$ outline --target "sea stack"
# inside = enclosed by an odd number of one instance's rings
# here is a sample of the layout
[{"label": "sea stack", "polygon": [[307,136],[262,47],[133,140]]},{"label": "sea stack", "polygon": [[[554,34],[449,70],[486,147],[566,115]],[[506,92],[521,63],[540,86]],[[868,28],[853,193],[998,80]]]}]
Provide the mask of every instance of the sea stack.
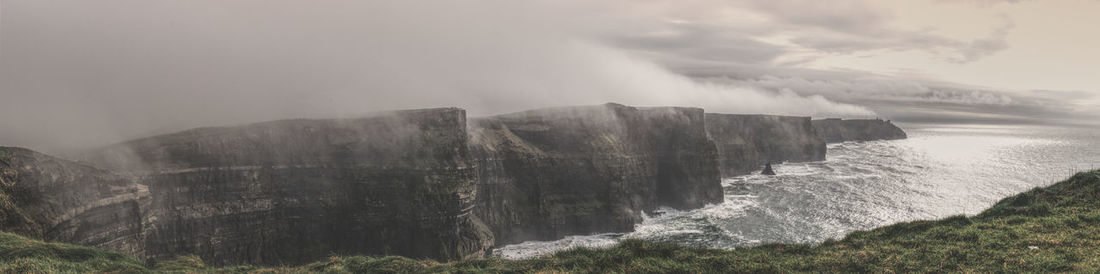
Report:
[{"label": "sea stack", "polygon": [[717,146],[719,155],[719,167],[723,177],[728,177],[758,173],[762,164],[773,161],[782,162],[825,161],[826,147],[825,141],[815,132],[810,117],[705,113],[705,125],[709,136]]},{"label": "sea stack", "polygon": [[776,174],[773,170],[769,162],[768,164],[767,162],[762,172],[760,173],[763,175],[776,175]]}]

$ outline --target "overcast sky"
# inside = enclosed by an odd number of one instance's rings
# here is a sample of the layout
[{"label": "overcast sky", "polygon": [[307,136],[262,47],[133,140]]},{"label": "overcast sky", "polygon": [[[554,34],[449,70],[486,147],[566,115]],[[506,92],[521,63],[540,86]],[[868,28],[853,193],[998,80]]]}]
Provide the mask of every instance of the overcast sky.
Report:
[{"label": "overcast sky", "polygon": [[993,0],[832,1],[620,0],[596,1],[514,1],[510,0],[458,1],[213,1],[115,0],[79,1],[0,0],[0,145],[27,146],[48,151],[92,146],[201,126],[218,126],[296,117],[352,117],[382,110],[450,106],[466,108],[472,115],[487,115],[539,107],[614,102],[645,106],[660,105],[699,106],[712,112],[785,114],[821,117],[881,117],[910,122],[1093,124],[1100,114],[1100,16],[1100,0],[997,1]]}]

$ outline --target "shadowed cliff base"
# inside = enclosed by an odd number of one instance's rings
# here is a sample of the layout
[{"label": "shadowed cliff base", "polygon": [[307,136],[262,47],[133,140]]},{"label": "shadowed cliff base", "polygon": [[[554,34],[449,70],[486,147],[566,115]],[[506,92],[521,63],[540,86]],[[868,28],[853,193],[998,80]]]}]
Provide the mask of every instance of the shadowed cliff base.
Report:
[{"label": "shadowed cliff base", "polygon": [[144,262],[130,255],[74,245],[42,242],[7,233],[0,233],[0,272],[161,272],[170,271],[240,273],[251,272],[408,273],[470,272],[479,273],[552,272],[589,273],[664,272],[707,273],[826,272],[1100,272],[1100,263],[1089,258],[1100,257],[1100,183],[1100,170],[1079,174],[1048,187],[1038,188],[1007,198],[977,216],[955,216],[939,220],[906,222],[866,231],[853,232],[843,239],[827,241],[817,245],[791,244],[768,244],[751,248],[732,250],[689,248],[673,244],[628,240],[607,249],[578,248],[532,259],[510,260],[497,258],[471,259],[446,263],[397,257],[332,256],[328,259],[299,266],[268,268],[254,266],[210,267],[197,257],[180,257],[170,261]]},{"label": "shadowed cliff base", "polygon": [[39,239],[80,244],[125,252],[148,260],[163,260],[189,253],[213,265],[255,264],[272,265],[304,263],[334,254],[393,255],[444,260],[457,260],[485,256],[490,247],[532,240],[553,240],[569,235],[632,231],[643,215],[661,207],[688,210],[723,201],[720,177],[748,173],[771,161],[812,161],[825,159],[824,143],[807,117],[711,114],[697,108],[669,107],[633,107],[616,104],[542,109],[468,120],[463,109],[447,108],[387,112],[357,119],[305,119],[274,121],[234,127],[202,128],[130,141],[84,153],[77,163],[18,148],[0,148],[0,221],[4,230]]}]

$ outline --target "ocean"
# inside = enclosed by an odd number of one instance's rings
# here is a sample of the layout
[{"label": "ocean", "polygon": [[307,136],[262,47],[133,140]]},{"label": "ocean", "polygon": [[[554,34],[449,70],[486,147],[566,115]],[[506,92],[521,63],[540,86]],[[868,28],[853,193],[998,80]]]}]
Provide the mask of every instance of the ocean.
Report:
[{"label": "ocean", "polygon": [[571,236],[555,241],[533,241],[504,246],[493,251],[494,255],[509,258],[527,258],[579,246],[592,247],[610,246],[625,238],[670,242],[691,246],[731,249],[770,243],[816,243],[829,239],[838,239],[853,231],[870,229],[899,222],[941,218],[959,214],[974,215],[1006,197],[1029,189],[1048,185],[1066,178],[1077,172],[1100,168],[1100,128],[1043,126],[899,124],[910,136],[905,140],[840,143],[828,145],[827,160],[822,162],[773,164],[778,176],[748,175],[722,179],[725,202],[690,211],[662,209],[650,215],[631,232]]}]

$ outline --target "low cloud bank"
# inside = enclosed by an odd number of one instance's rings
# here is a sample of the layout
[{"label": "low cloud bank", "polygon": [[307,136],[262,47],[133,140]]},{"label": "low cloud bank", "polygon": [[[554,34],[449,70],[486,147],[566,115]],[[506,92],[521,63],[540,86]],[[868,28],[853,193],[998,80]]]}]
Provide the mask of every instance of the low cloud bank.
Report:
[{"label": "low cloud bank", "polygon": [[225,125],[294,117],[348,117],[381,110],[447,106],[466,107],[475,116],[541,107],[612,102],[644,106],[659,105],[698,106],[716,112],[858,117],[875,115],[872,111],[857,105],[833,102],[820,95],[803,96],[792,90],[776,91],[717,83],[702,83],[670,71],[650,60],[601,42],[573,20],[591,24],[590,18],[571,18],[578,6],[504,1],[333,1],[322,4],[291,1],[198,1],[176,2],[114,0],[89,2],[6,1],[0,13],[0,88],[4,98],[0,103],[0,145],[25,146],[48,151],[82,148],[194,127]]}]

